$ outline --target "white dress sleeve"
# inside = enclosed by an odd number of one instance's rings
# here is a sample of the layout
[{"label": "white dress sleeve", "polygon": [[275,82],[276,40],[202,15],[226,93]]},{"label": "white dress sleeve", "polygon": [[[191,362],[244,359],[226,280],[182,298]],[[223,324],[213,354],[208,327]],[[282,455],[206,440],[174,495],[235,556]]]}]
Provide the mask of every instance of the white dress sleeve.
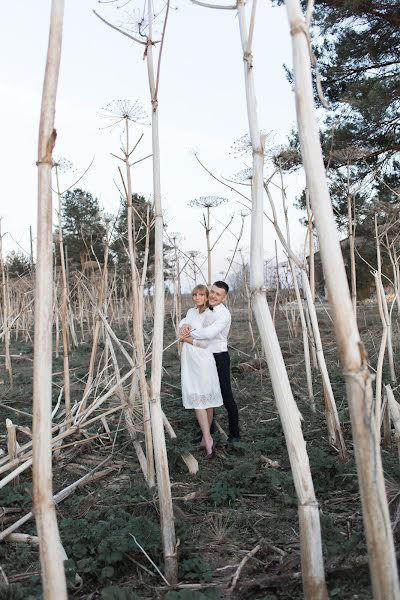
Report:
[{"label": "white dress sleeve", "polygon": [[180,329],[185,323],[190,324],[186,322],[188,321],[187,320],[191,321],[190,320],[190,314],[192,310],[193,312],[193,308],[190,308],[187,313],[185,318],[181,319],[180,323],[179,321],[178,329]]},{"label": "white dress sleeve", "polygon": [[[195,339],[192,335],[193,341],[193,346],[205,349],[209,346],[210,341],[206,339]],[[206,311],[202,320],[202,321],[201,327],[203,328],[208,326],[212,324],[213,323],[213,319],[210,313],[210,311]]]}]

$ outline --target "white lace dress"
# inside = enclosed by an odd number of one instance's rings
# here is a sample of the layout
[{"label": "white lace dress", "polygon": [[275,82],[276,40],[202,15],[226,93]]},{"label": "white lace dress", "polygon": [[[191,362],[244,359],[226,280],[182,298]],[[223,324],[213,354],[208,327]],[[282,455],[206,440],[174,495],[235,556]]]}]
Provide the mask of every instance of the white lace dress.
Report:
[{"label": "white lace dress", "polygon": [[[181,364],[181,376],[182,398],[184,408],[189,409],[202,409],[221,406],[223,403],[217,370],[214,357],[211,351],[207,348],[208,342],[204,340],[196,342],[201,345],[194,346],[188,343],[182,343]],[[191,308],[188,312],[186,318],[181,321],[181,324],[185,323],[191,325],[193,329],[199,329],[211,325],[213,321],[211,311],[208,309],[200,314],[197,308]]]}]

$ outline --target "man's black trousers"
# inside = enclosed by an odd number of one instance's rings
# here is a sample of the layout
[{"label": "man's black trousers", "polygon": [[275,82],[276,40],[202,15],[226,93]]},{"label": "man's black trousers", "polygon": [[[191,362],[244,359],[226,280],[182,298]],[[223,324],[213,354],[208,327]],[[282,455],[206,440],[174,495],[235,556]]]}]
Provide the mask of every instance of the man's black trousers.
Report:
[{"label": "man's black trousers", "polygon": [[229,436],[231,437],[240,438],[239,423],[239,418],[238,409],[232,393],[231,384],[230,361],[229,353],[226,351],[224,352],[214,353],[215,360],[219,379],[223,402],[228,414],[229,430]]}]

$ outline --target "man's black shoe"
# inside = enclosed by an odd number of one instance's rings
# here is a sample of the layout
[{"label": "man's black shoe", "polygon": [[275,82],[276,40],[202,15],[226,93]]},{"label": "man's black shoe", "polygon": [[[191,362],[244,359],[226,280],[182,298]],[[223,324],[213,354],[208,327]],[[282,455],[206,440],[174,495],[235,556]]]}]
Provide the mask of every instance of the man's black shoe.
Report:
[{"label": "man's black shoe", "polygon": [[192,439],[192,444],[197,445],[201,443],[203,437],[201,433],[200,434]]},{"label": "man's black shoe", "polygon": [[230,436],[227,438],[226,445],[228,446],[232,446],[240,442],[241,441],[239,436]]}]

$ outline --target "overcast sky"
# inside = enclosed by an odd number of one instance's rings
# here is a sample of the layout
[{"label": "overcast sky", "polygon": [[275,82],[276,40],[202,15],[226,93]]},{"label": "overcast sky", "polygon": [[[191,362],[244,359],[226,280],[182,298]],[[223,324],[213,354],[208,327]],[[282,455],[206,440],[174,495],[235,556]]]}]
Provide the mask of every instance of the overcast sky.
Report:
[{"label": "overcast sky", "polygon": [[[165,43],[160,86],[161,185],[166,220],[169,232],[180,232],[184,238],[182,245],[185,250],[205,250],[204,232],[199,223],[202,211],[186,206],[192,198],[207,195],[225,196],[230,202],[216,209],[214,215],[223,224],[232,213],[241,211],[235,195],[204,173],[194,160],[193,149],[197,150],[202,160],[218,175],[229,177],[245,167],[247,158],[234,158],[231,147],[232,143],[247,132],[247,123],[240,38],[235,11],[213,11],[192,5],[189,0],[175,0],[170,16]],[[92,12],[93,7],[107,18],[122,22],[127,6],[116,18],[114,9],[91,0],[66,0],[63,47],[56,116],[57,142],[54,155],[67,157],[78,170],[62,175],[62,187],[68,187],[95,157],[92,167],[78,185],[97,196],[106,211],[116,213],[119,205],[117,161],[109,153],[118,153],[122,129],[103,129],[110,123],[104,118],[102,108],[115,99],[138,99],[150,113],[146,66],[143,57],[143,48],[101,23]],[[48,36],[50,0],[21,0],[2,4],[2,33],[0,37],[0,96],[2,120],[0,153],[1,167],[1,189],[0,212],[5,250],[19,246],[29,251],[29,225],[36,231],[37,139],[40,103]],[[255,77],[260,127],[271,134],[274,144],[283,143],[295,123],[294,98],[282,65],[291,66],[290,39],[285,10],[271,7],[267,1],[259,3],[254,42]],[[133,170],[134,192],[152,197],[151,160],[146,160]],[[227,232],[216,247],[213,276],[217,277],[226,267],[226,258],[235,245],[235,238]],[[297,251],[302,247],[304,232],[298,222],[301,214],[290,207],[293,245]],[[137,127],[131,134],[138,137],[143,130],[145,135],[136,153],[137,159],[150,153],[150,127]],[[290,206],[302,187],[302,173],[288,179],[288,197]],[[265,257],[274,255],[274,235],[271,225],[265,222]],[[241,246],[246,250],[249,245],[249,221]],[[215,239],[221,225],[216,221],[212,233]],[[235,218],[233,229],[239,230],[239,218]],[[280,195],[276,192],[276,202],[280,203]]]}]

